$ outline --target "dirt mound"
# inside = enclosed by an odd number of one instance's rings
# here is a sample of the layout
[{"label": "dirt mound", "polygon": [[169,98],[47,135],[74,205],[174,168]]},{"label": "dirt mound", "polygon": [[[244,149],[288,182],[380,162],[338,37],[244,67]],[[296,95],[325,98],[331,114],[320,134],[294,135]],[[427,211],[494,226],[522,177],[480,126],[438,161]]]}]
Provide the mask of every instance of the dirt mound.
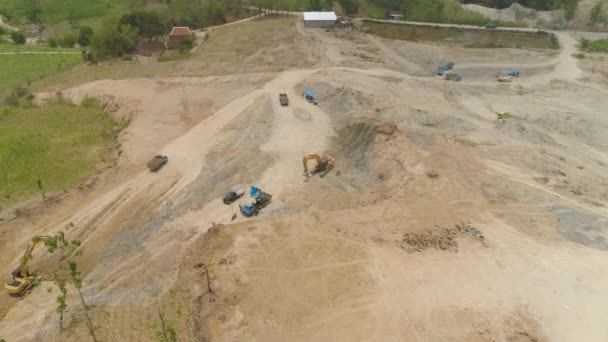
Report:
[{"label": "dirt mound", "polygon": [[529,25],[549,24],[557,20],[564,20],[564,15],[562,10],[546,11],[537,11],[533,9],[525,7],[514,2],[509,8],[499,9],[490,8],[474,4],[465,4],[461,6],[466,10],[478,13],[490,19],[511,22],[518,22],[525,23]]},{"label": "dirt mound", "polygon": [[454,228],[439,228],[422,232],[406,233],[403,237],[400,243],[400,247],[410,253],[423,251],[428,248],[432,248],[457,252],[458,250],[458,242],[455,240],[459,237],[470,237],[478,240],[485,244],[485,238],[479,230],[473,226],[467,223],[468,224],[456,224]]}]

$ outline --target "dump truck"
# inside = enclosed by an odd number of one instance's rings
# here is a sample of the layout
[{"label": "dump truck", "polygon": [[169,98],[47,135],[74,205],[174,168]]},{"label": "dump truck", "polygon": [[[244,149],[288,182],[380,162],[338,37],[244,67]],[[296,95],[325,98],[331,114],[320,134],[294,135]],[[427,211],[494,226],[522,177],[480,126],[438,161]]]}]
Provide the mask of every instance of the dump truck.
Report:
[{"label": "dump truck", "polygon": [[269,194],[263,191],[256,186],[252,186],[250,192],[250,196],[254,199],[251,201],[249,201],[239,206],[242,214],[247,217],[258,215],[260,210],[266,206],[271,201],[272,195]]},{"label": "dump truck", "polygon": [[445,75],[445,79],[449,81],[460,81],[462,80],[462,76],[460,74],[456,73],[449,73]]},{"label": "dump truck", "polygon": [[223,198],[223,203],[227,205],[228,205],[234,202],[243,196],[245,192],[245,190],[244,186],[240,185],[235,185],[227,192],[226,193]]},{"label": "dump truck", "polygon": [[289,102],[287,94],[283,93],[282,93],[280,94],[279,95],[279,100],[281,105],[284,106],[288,106]]},{"label": "dump truck", "polygon": [[168,157],[164,155],[157,155],[147,163],[147,166],[150,171],[155,172],[157,171],[165,165],[168,161]]},{"label": "dump truck", "polygon": [[448,70],[450,70],[454,68],[455,64],[454,62],[447,62],[449,63],[444,64],[441,68],[447,71]]},{"label": "dump truck", "polygon": [[316,105],[317,105],[317,102],[314,96],[311,92],[307,90],[307,91],[304,92],[304,95],[307,101]]}]

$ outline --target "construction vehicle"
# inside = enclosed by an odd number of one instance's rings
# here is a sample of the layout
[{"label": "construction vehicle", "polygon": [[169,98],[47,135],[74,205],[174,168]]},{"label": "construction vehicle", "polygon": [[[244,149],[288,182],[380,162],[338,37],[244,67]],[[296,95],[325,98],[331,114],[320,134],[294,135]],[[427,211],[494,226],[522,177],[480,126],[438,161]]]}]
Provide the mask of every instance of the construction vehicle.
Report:
[{"label": "construction vehicle", "polygon": [[[324,177],[334,166],[335,161],[333,157],[327,156],[322,157],[318,154],[310,154],[308,155],[304,155],[303,160],[304,171],[304,175],[308,177],[312,174],[320,173],[320,177]],[[309,172],[307,162],[313,158],[316,162],[315,167],[312,172]]]},{"label": "construction vehicle", "polygon": [[37,245],[50,237],[44,236],[37,236],[32,238],[32,242],[27,247],[21,259],[20,264],[16,269],[12,271],[12,279],[7,282],[4,286],[8,293],[12,295],[22,295],[33,285],[34,277],[30,275],[29,270],[28,263],[32,258],[32,253]]},{"label": "construction vehicle", "polygon": [[313,103],[313,104],[317,105],[317,102],[314,96],[309,90],[305,91],[304,95],[306,99],[309,103]]},{"label": "construction vehicle", "polygon": [[450,70],[454,68],[455,64],[454,62],[449,62],[441,66],[441,68],[447,71],[448,70]]},{"label": "construction vehicle", "polygon": [[244,216],[249,217],[253,216],[258,215],[261,209],[263,208],[271,201],[272,195],[269,194],[263,191],[256,186],[251,186],[250,195],[253,199],[253,201],[249,201],[244,204],[240,205],[239,206],[241,212]]},{"label": "construction vehicle", "polygon": [[241,185],[237,185],[233,187],[224,195],[223,199],[223,203],[227,205],[231,204],[232,203],[243,196],[245,192],[245,188]]},{"label": "construction vehicle", "polygon": [[289,102],[287,94],[283,93],[279,94],[279,99],[281,106],[288,106]]},{"label": "construction vehicle", "polygon": [[147,166],[150,171],[155,172],[157,171],[165,165],[168,161],[168,157],[164,155],[156,155],[154,158],[147,163]]},{"label": "construction vehicle", "polygon": [[512,116],[510,113],[506,112],[499,112],[501,113],[497,113],[497,119],[500,120],[505,120],[513,117]]},{"label": "construction vehicle", "polygon": [[520,73],[520,71],[515,69],[510,69],[507,71],[507,75],[514,77],[519,77]]},{"label": "construction vehicle", "polygon": [[445,79],[449,81],[460,81],[462,80],[462,76],[460,74],[456,73],[448,73],[445,75]]},{"label": "construction vehicle", "polygon": [[509,75],[499,75],[501,74],[497,75],[497,81],[500,82],[512,82],[513,77]]},{"label": "construction vehicle", "polygon": [[445,72],[451,70],[455,65],[455,63],[453,62],[449,62],[445,64],[444,64],[437,69],[436,74],[436,75],[441,76],[443,76]]}]

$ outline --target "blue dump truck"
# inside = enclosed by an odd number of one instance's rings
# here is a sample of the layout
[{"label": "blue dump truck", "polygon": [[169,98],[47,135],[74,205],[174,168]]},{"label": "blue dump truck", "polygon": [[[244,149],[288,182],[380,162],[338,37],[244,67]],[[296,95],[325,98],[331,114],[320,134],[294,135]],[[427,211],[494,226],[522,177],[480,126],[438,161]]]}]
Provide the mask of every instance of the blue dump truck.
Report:
[{"label": "blue dump truck", "polygon": [[272,195],[269,194],[263,191],[256,186],[251,186],[250,195],[253,199],[253,200],[239,206],[242,214],[247,217],[258,215],[260,210],[266,206],[271,201]]},{"label": "blue dump truck", "polygon": [[437,69],[436,74],[436,75],[441,76],[443,76],[446,70],[447,71],[453,69],[453,68],[455,65],[455,63],[451,62],[447,62],[449,63],[444,64]]}]

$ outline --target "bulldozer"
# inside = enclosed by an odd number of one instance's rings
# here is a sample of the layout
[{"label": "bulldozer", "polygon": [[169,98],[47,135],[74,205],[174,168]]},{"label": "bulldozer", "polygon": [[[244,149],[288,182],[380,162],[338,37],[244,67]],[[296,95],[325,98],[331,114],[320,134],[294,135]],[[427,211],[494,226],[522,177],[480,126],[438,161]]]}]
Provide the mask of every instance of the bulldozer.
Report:
[{"label": "bulldozer", "polygon": [[[320,172],[320,177],[324,177],[334,166],[335,161],[333,157],[327,156],[322,157],[318,154],[307,154],[309,155],[304,155],[303,160],[304,172],[304,176],[308,176],[313,175]],[[309,172],[307,162],[312,159],[316,160],[316,165],[312,172]]]},{"label": "bulldozer", "polygon": [[23,294],[33,285],[34,277],[30,275],[28,265],[29,262],[32,258],[32,253],[37,245],[50,237],[47,236],[36,236],[32,239],[32,243],[28,245],[21,259],[20,265],[12,273],[12,279],[7,282],[4,286],[9,294],[18,296]]}]

